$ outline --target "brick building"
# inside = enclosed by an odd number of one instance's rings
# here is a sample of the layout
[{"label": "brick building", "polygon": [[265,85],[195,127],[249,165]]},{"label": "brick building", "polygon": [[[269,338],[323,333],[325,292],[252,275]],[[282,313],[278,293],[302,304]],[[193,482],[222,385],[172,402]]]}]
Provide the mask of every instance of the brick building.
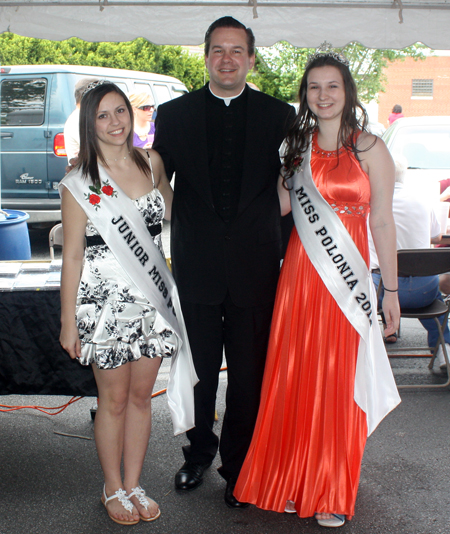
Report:
[{"label": "brick building", "polygon": [[398,60],[389,64],[384,73],[387,79],[386,92],[379,94],[378,121],[388,127],[388,116],[395,104],[401,104],[405,116],[423,116],[450,115],[450,56],[438,56],[428,57],[424,60],[415,61],[411,58],[407,58],[403,61]]}]

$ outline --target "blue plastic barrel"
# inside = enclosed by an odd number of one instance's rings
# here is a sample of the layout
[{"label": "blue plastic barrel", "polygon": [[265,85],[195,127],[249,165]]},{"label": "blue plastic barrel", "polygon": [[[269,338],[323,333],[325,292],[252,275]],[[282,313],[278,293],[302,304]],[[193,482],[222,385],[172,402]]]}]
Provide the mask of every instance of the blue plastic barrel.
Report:
[{"label": "blue plastic barrel", "polygon": [[29,219],[29,214],[22,211],[5,209],[7,210],[2,210],[7,213],[6,218],[0,218],[0,260],[29,260],[31,257],[31,251],[29,234],[26,220]]}]

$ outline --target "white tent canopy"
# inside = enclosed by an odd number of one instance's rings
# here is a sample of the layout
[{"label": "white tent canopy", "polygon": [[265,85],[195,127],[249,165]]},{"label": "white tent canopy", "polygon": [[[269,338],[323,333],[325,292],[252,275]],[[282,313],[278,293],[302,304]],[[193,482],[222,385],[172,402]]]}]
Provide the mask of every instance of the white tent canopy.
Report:
[{"label": "white tent canopy", "polygon": [[227,1],[199,0],[195,1],[173,0],[160,1],[152,0],[0,0],[0,32],[10,31],[19,35],[56,40],[61,40],[75,36],[88,41],[128,41],[138,37],[143,37],[156,44],[168,44],[197,45],[203,42],[205,32],[210,23],[221,16],[231,15],[252,28],[255,33],[258,46],[269,46],[280,40],[286,40],[297,46],[315,47],[325,40],[336,46],[343,46],[351,41],[357,41],[370,48],[402,48],[419,41],[434,49],[450,49],[450,0],[319,0],[310,2],[290,0],[231,0]]}]

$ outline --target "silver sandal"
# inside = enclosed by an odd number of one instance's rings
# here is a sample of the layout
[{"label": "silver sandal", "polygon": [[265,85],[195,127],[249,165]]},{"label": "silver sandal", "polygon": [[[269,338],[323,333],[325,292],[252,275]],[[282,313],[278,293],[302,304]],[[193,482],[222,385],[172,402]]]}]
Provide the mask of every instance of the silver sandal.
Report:
[{"label": "silver sandal", "polygon": [[109,516],[113,521],[121,525],[134,525],[138,523],[139,519],[130,521],[122,520],[115,518],[109,511],[106,504],[112,500],[117,498],[126,511],[131,513],[133,509],[133,505],[130,500],[125,490],[119,488],[111,497],[107,497],[104,484],[103,495],[101,500],[104,505]]},{"label": "silver sandal", "polygon": [[295,504],[295,502],[291,500],[287,500],[286,502],[285,511],[287,513],[296,513]]},{"label": "silver sandal", "polygon": [[333,517],[326,519],[321,519],[317,518],[317,514],[316,512],[315,517],[315,518],[320,526],[332,528],[337,528],[342,526],[345,524],[346,516],[344,515],[332,513],[330,515]]},{"label": "silver sandal", "polygon": [[[145,491],[142,487],[138,486],[134,488],[133,487],[131,492],[128,496],[129,499],[135,495],[138,499],[140,504],[147,510],[150,504],[150,502],[146,495]],[[162,514],[158,506],[158,510],[156,515],[152,517],[144,517],[139,511],[140,518],[144,521],[150,522],[155,520]]]}]

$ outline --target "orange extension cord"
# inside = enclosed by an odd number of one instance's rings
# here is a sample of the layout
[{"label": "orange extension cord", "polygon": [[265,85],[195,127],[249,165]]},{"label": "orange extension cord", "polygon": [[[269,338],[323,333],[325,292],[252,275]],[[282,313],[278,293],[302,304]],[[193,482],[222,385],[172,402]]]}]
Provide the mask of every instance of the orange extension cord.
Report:
[{"label": "orange extension cord", "polygon": [[[66,404],[56,407],[45,407],[29,405],[21,406],[12,406],[4,405],[0,404],[0,412],[7,412],[19,410],[24,409],[34,409],[44,413],[48,415],[56,415],[60,413],[66,409],[70,405],[84,398],[83,396],[74,396]],[[167,392],[167,388],[165,388],[152,394],[152,399],[163,394]],[[224,367],[219,370],[222,371],[227,370],[227,367]]]},{"label": "orange extension cord", "polygon": [[[12,406],[4,405],[0,404],[0,408],[5,408],[0,410],[0,412],[7,412],[14,411],[22,409],[35,409],[44,413],[48,415],[56,415],[60,413],[64,410],[70,405],[80,400],[85,397],[79,397],[75,396],[70,399],[68,403],[57,407],[45,407],[29,405],[27,406]],[[52,410],[50,412],[46,410]]]},{"label": "orange extension cord", "polygon": [[[56,415],[60,413],[66,409],[70,405],[84,398],[83,396],[74,396],[66,404],[56,407],[44,407],[31,405],[17,406],[12,406],[4,405],[0,404],[0,412],[7,412],[19,410],[24,409],[34,409],[44,413],[48,415]],[[165,393],[167,389],[163,389],[159,391],[152,394],[152,398],[156,397]],[[50,409],[52,411],[46,411]]]}]

